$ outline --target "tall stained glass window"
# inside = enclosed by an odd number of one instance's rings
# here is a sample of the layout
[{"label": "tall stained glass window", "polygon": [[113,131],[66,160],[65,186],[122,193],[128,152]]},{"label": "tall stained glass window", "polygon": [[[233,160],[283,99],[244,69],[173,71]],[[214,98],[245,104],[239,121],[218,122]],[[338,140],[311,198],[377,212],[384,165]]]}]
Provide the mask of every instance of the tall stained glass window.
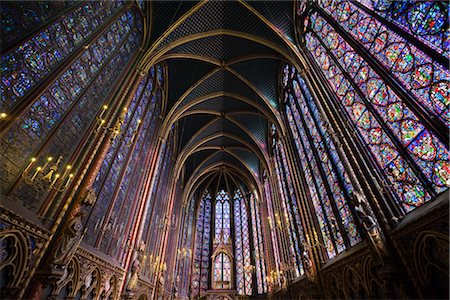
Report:
[{"label": "tall stained glass window", "polygon": [[146,161],[151,149],[159,113],[160,99],[154,89],[159,89],[158,85],[154,86],[154,71],[149,75],[141,80],[129,106],[122,112],[124,118],[122,135],[113,140],[112,144],[104,160],[93,186],[97,194],[97,200],[89,219],[87,227],[89,236],[86,241],[103,252],[120,260],[123,248],[128,239],[129,227],[133,220],[128,217],[134,215],[137,208],[136,203],[138,188],[143,183],[139,183],[139,179],[143,174],[143,170],[139,165]]},{"label": "tall stained glass window", "polygon": [[447,18],[448,3],[438,2],[384,1],[322,1],[320,5],[312,4],[306,12],[305,22],[299,30],[304,35],[307,49],[311,58],[322,72],[336,96],[337,106],[342,108],[344,113],[355,129],[384,176],[386,181],[385,187],[395,198],[397,208],[404,214],[423,204],[448,188],[450,181],[448,155],[448,128],[450,124],[448,90],[450,74],[448,70],[448,36],[440,24]]},{"label": "tall stained glass window", "polygon": [[183,221],[180,232],[179,238],[179,242],[177,254],[177,262],[175,266],[175,272],[176,276],[175,278],[175,282],[177,289],[179,295],[188,295],[188,289],[187,280],[190,274],[190,265],[191,259],[192,247],[194,224],[195,208],[196,198],[193,196],[189,202],[188,207],[183,208]]},{"label": "tall stained glass window", "polygon": [[[237,189],[232,193],[228,192],[225,188],[221,188],[216,192],[214,202],[211,198],[210,192],[206,192],[200,200],[197,210],[196,232],[191,282],[191,289],[192,297],[203,296],[207,289],[236,289],[239,295],[254,295],[254,285],[257,285],[255,289],[258,294],[267,293],[267,271],[260,209],[253,196],[248,199],[244,196],[241,189]],[[214,225],[214,233],[209,231]]]},{"label": "tall stained glass window", "polygon": [[210,237],[211,229],[211,215],[212,209],[211,196],[209,191],[205,191],[199,203],[197,210],[196,233],[193,261],[191,291],[193,297],[202,296],[208,288],[208,281],[210,261],[210,253],[211,235]]},{"label": "tall stained glass window", "polygon": [[[110,92],[130,62],[141,41],[141,32],[137,30],[135,25],[141,22],[140,17],[132,9],[120,12],[111,22],[106,22],[106,16],[118,10],[117,4],[110,4],[90,1],[89,9],[78,13],[84,16],[61,18],[69,23],[63,26],[69,26],[71,34],[79,34],[82,40],[85,34],[92,36],[86,30],[77,27],[78,22],[89,22],[88,18],[92,17],[92,23],[88,28],[95,28],[92,24],[105,27],[103,32],[92,33],[93,39],[88,47],[83,47],[78,55],[61,69],[59,75],[50,80],[43,80],[47,87],[34,98],[30,107],[23,110],[20,118],[12,127],[5,132],[1,140],[1,163],[0,174],[2,193],[7,193],[11,197],[23,202],[23,205],[42,214],[39,210],[45,191],[39,191],[21,181],[21,172],[33,157],[37,157],[36,165],[43,163],[48,156],[57,158],[61,156],[60,168],[66,165],[87,131],[110,97]],[[7,65],[16,60],[19,65],[28,61],[22,57],[29,49],[23,45],[16,48],[22,56],[14,59],[5,54],[2,58],[2,86],[2,102],[9,105],[16,104],[25,93],[17,93],[16,83],[22,88],[21,81],[32,82],[28,79],[24,79],[28,71],[16,73],[20,67]],[[52,64],[33,52],[30,57],[39,61],[29,64],[39,69],[33,70],[40,76],[51,69]],[[53,55],[59,52],[43,42],[37,43],[43,48],[38,51],[52,51]],[[55,38],[56,33],[43,33],[49,38]],[[13,72],[9,80],[9,69]],[[90,7],[99,5],[98,10]],[[57,42],[58,48],[63,42]],[[70,49],[64,45],[64,51]],[[45,69],[41,71],[39,66]]]},{"label": "tall stained glass window", "polygon": [[265,198],[267,205],[268,218],[270,234],[272,244],[272,248],[274,256],[274,261],[276,268],[276,270],[280,270],[281,257],[280,250],[280,246],[281,238],[279,234],[279,230],[280,228],[276,226],[275,219],[275,214],[274,212],[275,208],[275,204],[272,198],[272,190],[270,184],[269,179],[265,171],[263,175],[264,185]]},{"label": "tall stained glass window", "polygon": [[[19,102],[38,84],[57,67],[59,63],[71,55],[89,37],[102,27],[109,18],[123,6],[123,1],[92,1],[81,5],[57,20],[48,27],[15,46],[1,56],[1,65],[2,77],[0,111],[8,111]],[[3,34],[1,38],[13,38],[15,33],[19,35],[23,23],[15,24],[22,21],[16,11],[12,11],[12,4],[5,6],[5,12],[2,5],[2,29],[13,34]],[[32,17],[33,11],[24,8],[22,17],[28,17],[29,22],[24,25],[34,26],[39,22],[40,16],[36,10]],[[45,11],[43,1],[41,5],[36,5],[35,9]],[[126,31],[123,27],[118,30]],[[56,5],[50,2],[50,6]]]},{"label": "tall stained glass window", "polygon": [[304,274],[303,264],[301,255],[302,246],[305,242],[304,235],[297,202],[297,198],[295,193],[291,175],[284,148],[284,146],[280,140],[278,141],[274,140],[274,150],[273,148],[275,166],[281,197],[281,210],[276,211],[274,214],[276,226],[286,229],[289,242],[290,262],[293,265],[294,278]]},{"label": "tall stained glass window", "polygon": [[234,213],[235,247],[236,280],[236,288],[239,294],[252,295],[252,276],[249,231],[249,218],[248,218],[246,202],[243,198],[242,194],[240,190],[236,190],[233,198],[234,202]]},{"label": "tall stained glass window", "polygon": [[256,198],[252,192],[249,200],[252,225],[252,229],[254,245],[254,254],[255,268],[257,284],[258,294],[266,293],[268,291],[266,279],[267,274],[266,269],[266,262],[264,253],[264,246],[262,230],[261,223],[261,213]]},{"label": "tall stained glass window", "polygon": [[230,219],[231,221],[230,212],[230,206],[229,197],[228,193],[221,189],[216,196],[215,209],[215,243],[217,243],[223,234],[223,242],[228,243],[230,236],[231,231],[230,230]]},{"label": "tall stained glass window", "polygon": [[304,80],[293,67],[286,66],[284,70],[285,86],[285,111],[299,156],[302,171],[308,184],[309,195],[312,201],[329,258],[356,244],[360,239],[351,211],[347,203],[353,190],[347,174],[338,155],[329,131],[325,126],[314,100]]}]

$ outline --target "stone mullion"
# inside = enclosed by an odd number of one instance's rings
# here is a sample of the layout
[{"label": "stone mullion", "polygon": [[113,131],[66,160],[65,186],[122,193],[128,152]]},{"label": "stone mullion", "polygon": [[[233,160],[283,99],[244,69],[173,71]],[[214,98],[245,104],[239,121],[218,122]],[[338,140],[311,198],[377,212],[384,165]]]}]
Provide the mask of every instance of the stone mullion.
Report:
[{"label": "stone mullion", "polygon": [[[147,138],[151,139],[148,153],[144,158],[145,162],[144,165],[147,171],[141,175],[139,182],[139,187],[136,191],[135,195],[135,199],[143,199],[142,204],[137,206],[138,220],[135,221],[135,226],[131,228],[131,233],[136,235],[136,241],[142,240],[142,236],[143,226],[142,221],[145,221],[147,201],[149,201],[147,197],[148,188],[147,182],[149,181],[150,175],[154,173],[154,164],[156,159],[155,156],[157,150],[157,146],[155,147],[152,145],[157,141],[155,132],[156,133],[159,127],[157,123],[153,132],[146,132]],[[153,112],[152,118],[157,118]],[[154,134],[150,137],[147,137],[152,134]],[[125,247],[121,246],[122,250]],[[124,254],[122,251],[122,257]]]},{"label": "stone mullion", "polygon": [[[313,98],[316,99],[316,106],[320,113],[324,118],[325,125],[330,127],[330,137],[334,142],[336,151],[342,163],[350,181],[355,188],[360,191],[365,191],[371,196],[369,201],[374,208],[373,211],[377,218],[385,226],[389,226],[385,214],[386,210],[392,217],[392,213],[387,205],[383,205],[384,200],[382,195],[378,195],[380,187],[373,187],[377,180],[371,175],[369,175],[373,182],[368,182],[367,173],[361,167],[361,165],[365,166],[367,170],[371,169],[374,170],[375,166],[366,166],[367,163],[371,164],[371,161],[361,157],[362,153],[366,153],[366,150],[362,151],[358,142],[354,140],[348,130],[349,126],[344,121],[338,112],[343,111],[332,106],[333,104],[326,100],[330,98],[329,92],[325,86],[318,86],[318,83],[316,71],[313,67],[303,78],[308,81],[310,85],[314,87],[311,91],[312,94],[319,94]],[[353,205],[349,206],[354,209]]]},{"label": "stone mullion", "polygon": [[[368,100],[362,92],[359,87],[352,79],[336,58],[327,48],[324,44],[320,37],[319,38],[315,32],[314,34],[325,50],[336,65],[340,70],[345,78],[348,79],[351,85],[354,89],[356,93],[360,96],[367,110],[370,111],[379,124],[380,127],[384,130],[386,134],[392,142],[402,158],[406,161],[408,166],[413,170],[415,174],[421,182],[425,184],[424,187],[427,192],[432,196],[436,194],[428,179],[422,171],[411,157],[401,142],[394,133],[390,130],[386,124],[382,119],[380,115]],[[353,125],[354,128],[356,125]]]},{"label": "stone mullion", "polygon": [[[449,139],[448,126],[442,121],[437,118],[430,118],[430,113],[420,105],[420,102],[416,100],[417,97],[410,92],[405,90],[405,89],[391,73],[390,71],[385,68],[381,62],[370,54],[369,50],[360,45],[359,41],[349,34],[331,17],[320,7],[317,10],[320,14],[333,28],[364,60],[380,77],[384,83],[392,89],[407,106],[409,108],[414,112],[419,120],[423,123],[425,127],[431,130],[441,142],[446,144]],[[444,64],[443,66],[448,66],[448,64]]]},{"label": "stone mullion", "polygon": [[[281,272],[281,263],[283,263],[290,260],[289,240],[287,242],[286,232],[279,227],[275,215],[283,210],[281,206],[281,201],[283,201],[282,197],[282,191],[278,189],[282,188],[277,184],[278,179],[276,175],[271,177],[272,185],[273,189],[273,193],[276,197],[275,196],[273,200],[274,208],[274,223],[275,229],[278,233],[280,240],[282,253],[282,260],[279,266]],[[276,161],[275,153],[272,159],[272,170],[273,168],[272,174],[277,174],[276,167]],[[278,191],[278,193],[275,192]]]},{"label": "stone mullion", "polygon": [[81,1],[72,6],[64,9],[51,18],[47,23],[36,28],[29,32],[24,36],[17,40],[16,40],[11,44],[4,48],[0,44],[0,48],[3,55],[8,54],[12,49],[19,45],[21,45],[28,41],[53,25],[59,20],[65,17],[66,15],[84,5],[88,1]]},{"label": "stone mullion", "polygon": [[[274,208],[274,193],[271,188],[270,175],[267,175],[266,180],[269,187],[269,195],[271,198],[269,205],[266,193],[264,194],[266,201],[263,202],[267,211],[266,222],[270,219],[267,228],[265,228],[265,232],[270,236],[270,242],[268,243],[269,251],[265,254],[270,264],[267,269],[267,275],[269,276],[270,272],[274,269],[278,270],[278,262],[275,257],[275,251],[280,255],[281,250],[278,244],[281,243],[280,238],[275,225],[275,228],[271,220],[269,211],[273,212]],[[272,237],[272,232],[274,229],[274,234]],[[268,174],[270,172],[268,168],[267,170]],[[274,238],[275,242],[271,239]],[[277,257],[280,259],[281,261],[281,257]]]},{"label": "stone mullion", "polygon": [[[339,210],[334,200],[334,196],[328,182],[323,165],[321,163],[321,159],[313,142],[311,134],[307,126],[306,122],[297,102],[297,109],[308,141],[299,140],[303,144],[303,148],[305,151],[305,156],[307,156],[306,152],[306,148],[305,144],[309,142],[310,150],[314,158],[316,166],[322,178],[322,182],[324,186],[330,202],[334,217],[345,245],[346,250],[347,249],[351,248],[347,232],[344,230],[342,219],[340,215]],[[308,164],[312,176],[313,170],[312,166],[314,162],[308,158]],[[325,200],[320,197],[322,201],[320,201],[323,208],[324,216],[329,219],[324,210],[325,204],[322,202]],[[319,187],[316,181],[316,189],[318,192]],[[293,112],[291,107],[292,118],[294,118]],[[336,246],[336,254],[340,253],[339,252]],[[324,141],[322,139],[322,143],[325,145]],[[300,135],[299,128],[297,129]],[[329,160],[332,160],[329,155]],[[332,236],[335,240],[334,234]],[[295,125],[298,127],[299,124]],[[332,231],[329,232],[332,234]]]},{"label": "stone mullion", "polygon": [[[290,230],[296,230],[289,226],[289,216],[287,221],[283,213],[290,215],[288,211],[284,212],[283,206],[280,201],[279,212],[279,218],[286,229],[285,234],[285,245],[287,253],[287,258],[286,265],[288,265],[291,260],[291,255],[293,255],[298,265],[299,261],[295,251],[294,241],[292,239],[292,245],[294,253],[291,253],[291,244],[290,246],[292,235]],[[281,181],[280,194],[280,200],[281,201],[284,202],[283,197],[284,192],[286,199],[285,205],[287,210],[290,203],[290,199],[289,188],[287,184],[286,172],[282,165],[282,155],[279,148],[275,148],[274,151],[275,158],[278,162],[277,164],[281,171],[280,177]],[[293,275],[289,271],[288,274]],[[293,277],[288,279],[295,279]],[[291,214],[291,218],[295,218],[292,216]],[[281,271],[286,271],[285,269]]]},{"label": "stone mullion", "polygon": [[[142,154],[144,143],[140,144],[140,149],[136,149],[136,146],[139,139],[139,135],[143,132],[146,139],[150,133],[149,129],[153,120],[156,115],[152,114],[151,119],[148,125],[148,128],[143,128],[143,121],[139,128],[138,132],[134,133],[135,135],[132,147],[129,151],[129,158],[124,169],[124,175],[130,163],[131,158],[135,151],[139,151],[137,160],[143,159]],[[142,183],[142,178],[141,176],[135,194],[130,196],[129,194],[132,183],[130,182],[128,186],[125,194],[124,199],[129,199],[129,201],[134,201],[130,212],[135,210],[137,203],[137,196],[139,192],[139,189]],[[125,235],[130,228],[132,222],[132,218],[128,218],[124,230],[123,234]],[[151,105],[151,99],[147,104],[140,118],[145,118]],[[119,220],[122,213],[125,205],[125,201],[123,201],[120,207],[120,210],[118,216]],[[132,178],[138,170],[138,166],[135,165],[132,172],[131,177]],[[145,87],[141,92],[139,103],[144,100],[142,100],[145,89]],[[107,252],[109,253],[113,240],[114,236],[110,241]],[[116,219],[114,223],[116,226]]]},{"label": "stone mullion", "polygon": [[265,284],[265,289],[267,292],[268,283],[266,278],[269,274],[269,270],[273,268],[274,262],[274,255],[272,247],[272,240],[271,235],[269,231],[270,230],[268,222],[267,204],[267,200],[263,201],[265,198],[265,192],[264,195],[261,195],[261,229],[263,237],[264,253],[264,257],[261,259],[264,259],[266,263],[265,272],[266,270],[266,277],[262,279]]},{"label": "stone mullion", "polygon": [[[154,231],[149,230],[148,239],[154,241],[154,245],[153,246],[158,244],[158,241],[160,233],[158,226],[162,225],[156,223],[161,220],[163,215],[159,215],[160,211],[155,206],[158,199],[157,191],[153,194],[154,183],[158,189],[160,186],[161,178],[163,177],[164,167],[164,163],[161,158],[160,163],[158,163],[154,172],[158,172],[158,177],[157,182],[153,182],[151,189],[151,193],[150,197],[154,196],[154,200],[152,204],[151,220],[149,226],[150,224],[154,225]],[[159,148],[159,152],[162,158],[166,157],[167,150],[167,146]],[[152,252],[156,262],[157,253],[156,247],[152,247]],[[154,223],[154,215],[157,209],[158,214],[155,216],[160,218],[158,219]],[[150,275],[152,277],[155,275],[153,271]],[[151,277],[150,282],[154,284]],[[160,140],[161,144],[165,143]],[[160,258],[159,262],[162,260]]]},{"label": "stone mullion", "polygon": [[[119,187],[121,184],[132,153],[132,151],[128,151],[125,159],[122,163],[117,180],[117,183],[115,184],[114,191],[110,199],[103,223],[104,224],[99,224],[100,231],[95,242],[95,246],[97,249],[100,245],[105,235],[105,224],[108,223],[115,205],[118,192],[119,192]],[[105,182],[108,177],[115,160],[119,151],[121,151],[125,141],[124,140],[130,127],[133,120],[135,118],[136,112],[141,102],[141,99],[139,99],[135,106],[133,111],[130,116],[128,121],[121,132],[121,135],[116,138],[121,139],[116,150],[112,159],[109,167],[108,174],[105,178],[101,186],[100,191],[98,194],[100,196],[103,190]],[[129,97],[132,99],[134,94],[130,93]],[[137,91],[137,86],[135,86],[135,87]]]},{"label": "stone mullion", "polygon": [[[107,66],[116,53],[119,51],[122,46],[127,40],[131,33],[131,29],[120,45],[113,51],[104,64],[97,72],[93,77],[89,83],[84,89],[77,97],[63,115],[63,116],[57,125],[48,133],[46,138],[42,141],[37,149],[33,155],[33,157],[39,157],[42,153],[47,147],[51,140],[55,132],[57,132],[66,121],[75,109],[78,103],[89,89],[94,82]],[[6,193],[6,195],[10,195],[17,187],[22,180],[22,176],[18,174],[18,176],[12,184]],[[106,103],[109,98],[104,102]],[[130,58],[130,63],[132,60]],[[92,122],[96,121],[94,119]]]},{"label": "stone mullion", "polygon": [[[281,143],[282,143],[288,166],[284,166],[281,164],[278,166],[283,170],[282,174],[283,180],[282,184],[284,183],[287,192],[286,197],[287,197],[286,202],[287,210],[290,206],[291,213],[287,211],[284,213],[288,215],[289,223],[292,222],[292,224],[287,226],[289,228],[294,232],[298,239],[299,244],[300,242],[300,233],[294,211],[293,201],[292,196],[290,193],[289,185],[286,183],[288,182],[286,168],[288,168],[291,176],[293,187],[294,196],[299,200],[297,193],[296,187],[293,181],[295,177],[291,175],[296,174],[292,171],[294,170],[291,159],[283,139],[281,139]],[[303,266],[303,262],[301,258],[299,253],[291,253],[294,255],[297,262],[297,268],[300,269],[300,266]],[[282,155],[278,147],[278,155],[280,162],[283,162]],[[293,242],[294,251],[296,251],[295,246],[295,242],[293,238],[292,242]],[[283,213],[282,219],[287,223]],[[290,232],[288,234],[292,235]]]},{"label": "stone mullion", "polygon": [[[317,133],[320,135],[321,139],[324,149],[332,167],[331,171],[335,173],[339,186],[344,195],[347,204],[351,201],[349,193],[346,188],[344,184],[344,178],[340,173],[337,166],[335,161],[332,157],[330,147],[326,140],[327,140],[324,134],[319,128],[320,126],[317,119],[313,112],[312,106],[306,100],[305,104],[312,118],[312,121],[317,129]],[[349,205],[348,206],[351,211],[353,219],[355,219],[356,215],[355,211],[353,206]],[[363,233],[359,223],[354,221],[357,226],[359,234],[362,235]],[[329,130],[331,131],[327,131],[334,144],[335,140],[331,138],[331,136],[335,135],[334,130]],[[318,105],[315,98],[312,98],[311,101],[313,101],[316,105],[317,110],[319,111]],[[300,113],[301,111],[300,106],[297,101],[297,108]],[[307,96],[304,93],[302,89],[301,91],[305,100]],[[343,231],[348,238],[348,234],[345,230]],[[339,214],[338,213],[339,219],[343,220]],[[324,120],[322,120],[322,124],[326,124]],[[335,145],[336,153],[338,148]],[[348,247],[351,247],[349,243]],[[326,130],[327,128],[323,128]],[[324,173],[325,171],[323,167]]]},{"label": "stone mullion", "polygon": [[[349,160],[352,167],[358,169],[364,175],[360,178],[371,178],[372,185],[369,183],[373,191],[379,191],[377,198],[382,200],[381,202],[384,207],[383,211],[389,214],[388,219],[391,225],[395,225],[398,216],[403,216],[396,202],[393,192],[384,182],[386,177],[378,165],[374,160],[365,143],[360,137],[354,124],[348,118],[344,117],[345,111],[331,89],[331,87],[326,84],[327,80],[324,74],[314,62],[314,60],[306,50],[302,49],[307,57],[311,72],[308,81],[319,89],[326,91],[327,96],[323,99],[317,98],[327,108],[326,112],[330,115],[332,120],[338,120],[339,124],[335,124],[334,129],[341,133],[342,139],[349,148],[346,154],[350,157],[357,157],[356,161]],[[333,99],[333,101],[325,101],[325,99]],[[387,190],[386,193],[382,192],[383,188]],[[361,165],[365,167],[364,169],[359,168]],[[371,170],[376,174],[371,174]],[[358,164],[354,163],[358,160]],[[377,206],[374,202],[373,205]]]},{"label": "stone mullion", "polygon": [[[316,249],[316,244],[325,245],[321,235],[317,235],[317,231],[320,231],[320,227],[317,219],[315,216],[315,210],[313,206],[312,200],[309,195],[308,189],[306,179],[301,171],[303,169],[299,160],[299,156],[294,154],[295,153],[296,146],[292,144],[294,140],[291,132],[285,138],[286,142],[286,146],[289,150],[288,154],[291,153],[292,164],[296,166],[292,172],[297,176],[292,176],[301,197],[297,198],[297,204],[300,209],[299,210],[305,235],[305,239],[313,249],[313,253],[314,260],[318,266],[328,258],[322,247],[322,251]],[[284,122],[288,124],[285,114],[282,114]],[[300,201],[300,199],[304,199],[307,201]],[[302,245],[303,249],[306,245]]]},{"label": "stone mullion", "polygon": [[[37,268],[48,259],[56,242],[55,238],[65,225],[65,221],[70,221],[71,217],[77,213],[81,208],[81,196],[90,189],[102,164],[103,160],[107,153],[110,146],[109,142],[103,142],[108,140],[109,135],[107,131],[104,131],[101,136],[97,137],[94,145],[88,154],[86,154],[86,158],[83,169],[78,171],[79,177],[77,174],[74,178],[74,182],[70,186],[70,193],[65,200],[65,202],[50,230],[52,234],[52,238],[47,241],[42,247],[42,254],[36,262],[35,267],[29,270],[29,279],[24,283],[24,287],[28,286]],[[21,298],[25,295],[28,297],[35,297],[37,292],[38,294],[44,285],[43,281],[36,279],[30,288],[29,287],[27,294],[25,288],[20,291],[19,298]],[[132,80],[134,71],[131,71],[130,78],[124,83],[123,87],[127,86],[127,82]],[[127,100],[120,100],[117,106],[116,113],[119,108],[121,102]],[[109,114],[113,115],[113,111]]]},{"label": "stone mullion", "polygon": [[[53,84],[63,73],[69,69],[72,65],[89,47],[99,37],[108,30],[111,25],[131,6],[127,5],[117,11],[108,21],[101,25],[99,29],[93,34],[82,42],[73,53],[68,56],[64,61],[59,62],[57,67],[48,75],[44,78],[34,87],[33,87],[31,92],[17,103],[9,113],[8,122],[1,122],[4,124],[0,124],[0,136],[3,136],[6,132],[9,129],[29,110],[37,98],[38,99],[46,92],[47,88]],[[102,68],[103,69],[121,46],[127,39],[129,34],[134,30],[130,29],[120,46],[118,46],[105,63]]]}]

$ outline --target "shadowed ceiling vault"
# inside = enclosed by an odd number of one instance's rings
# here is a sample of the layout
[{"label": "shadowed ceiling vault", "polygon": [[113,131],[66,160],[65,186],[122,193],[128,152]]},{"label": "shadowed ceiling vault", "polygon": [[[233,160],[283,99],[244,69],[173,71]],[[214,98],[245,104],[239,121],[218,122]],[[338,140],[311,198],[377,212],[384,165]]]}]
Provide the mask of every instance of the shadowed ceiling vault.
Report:
[{"label": "shadowed ceiling vault", "polygon": [[283,135],[285,131],[279,112],[278,87],[280,68],[286,61],[300,69],[304,65],[294,42],[294,27],[292,23],[293,3],[286,1],[253,2],[235,1],[167,2],[152,1],[151,6],[151,27],[153,31],[139,69],[145,72],[156,63],[164,64],[167,70],[168,92],[164,120],[160,136],[165,140],[175,127],[178,149],[173,177],[182,179],[184,187],[184,202],[196,191],[221,177],[227,178],[237,186],[239,181],[249,188],[255,188],[260,192],[262,168],[266,169],[269,161],[268,146],[268,127],[275,123]]}]

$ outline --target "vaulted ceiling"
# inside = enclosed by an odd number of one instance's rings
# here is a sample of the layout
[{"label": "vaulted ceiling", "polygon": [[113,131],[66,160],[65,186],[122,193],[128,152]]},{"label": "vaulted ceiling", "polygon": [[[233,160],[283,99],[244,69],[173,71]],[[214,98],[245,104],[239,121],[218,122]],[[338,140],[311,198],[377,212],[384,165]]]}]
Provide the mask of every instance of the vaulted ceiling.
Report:
[{"label": "vaulted ceiling", "polygon": [[260,167],[266,165],[268,160],[268,128],[272,122],[284,131],[278,110],[278,78],[281,66],[286,62],[296,65],[300,63],[295,59],[298,55],[294,42],[293,1],[212,1],[198,2],[154,1],[148,6],[150,35],[140,68],[146,70],[156,63],[164,63],[167,71],[168,94],[162,136],[167,137],[172,128],[176,128],[178,151],[175,176],[181,176],[189,194],[201,186],[221,178],[230,178],[229,182],[242,182],[249,188],[260,186]]}]

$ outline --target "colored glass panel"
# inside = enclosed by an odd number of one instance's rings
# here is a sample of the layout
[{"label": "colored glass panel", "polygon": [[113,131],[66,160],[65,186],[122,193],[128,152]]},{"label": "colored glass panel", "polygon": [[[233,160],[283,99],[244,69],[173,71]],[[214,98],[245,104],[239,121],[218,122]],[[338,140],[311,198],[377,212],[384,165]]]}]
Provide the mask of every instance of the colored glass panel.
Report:
[{"label": "colored glass panel", "polygon": [[265,252],[263,238],[261,223],[261,215],[260,211],[259,206],[256,199],[252,193],[250,196],[250,211],[252,223],[252,229],[254,245],[254,254],[255,266],[257,285],[257,289],[259,294],[265,293],[268,291],[266,279],[267,275],[265,257]]},{"label": "colored glass panel", "polygon": [[243,295],[252,295],[252,274],[251,265],[250,246],[248,220],[246,205],[241,193],[238,189],[234,195],[234,208],[235,252],[236,278],[236,289],[238,290],[238,294]]},{"label": "colored glass panel", "polygon": [[[450,74],[446,66],[442,66],[426,54],[410,43],[404,38],[389,29],[374,17],[371,16],[354,3],[347,1],[327,2],[322,6],[339,24],[365,47],[385,68],[389,73],[393,74],[400,84],[414,95],[417,102],[431,113],[450,126],[450,99],[448,92]],[[327,37],[327,42],[339,43],[339,37],[335,32]],[[417,6],[429,6],[431,3],[422,3]],[[438,3],[433,7],[441,7]],[[429,12],[430,14],[427,18],[435,13]],[[437,19],[432,22],[441,22]]]},{"label": "colored glass panel", "polygon": [[[123,3],[118,1],[110,1],[106,2],[92,1],[78,7],[74,10],[55,22],[50,26],[1,56],[1,60],[0,64],[2,76],[0,111],[8,111],[23,99],[29,92],[34,87],[38,84],[49,74],[83,42],[87,38],[103,24],[121,7]],[[128,24],[120,24],[118,27],[119,31],[125,31],[130,29]],[[2,27],[4,22],[8,20],[2,19]],[[128,29],[121,28],[125,25]]]},{"label": "colored glass panel", "polygon": [[288,165],[283,144],[279,140],[275,145],[274,157],[275,159],[275,165],[278,181],[281,197],[281,206],[282,212],[275,212],[274,214],[276,226],[283,227],[283,224],[285,224],[289,241],[289,249],[291,262],[294,267],[295,277],[301,276],[304,272],[301,256],[301,244],[304,243],[304,236],[295,193],[291,179],[290,171]]},{"label": "colored glass panel", "polygon": [[449,3],[445,1],[413,1],[409,0],[405,1],[369,0],[357,0],[359,2],[385,19],[411,34],[423,43],[427,45],[448,58],[450,57],[450,34],[447,28],[448,24]]},{"label": "colored glass panel", "polygon": [[[308,33],[306,37],[307,47],[323,71],[330,84],[336,92],[350,119],[355,124],[358,131],[367,144],[373,156],[393,186],[393,190],[400,205],[407,212],[422,204],[431,198],[426,189],[419,180],[409,164],[399,153],[391,139],[392,133],[405,147],[418,138],[422,131],[427,131],[417,118],[385,84],[376,74],[353,50],[323,19],[313,14],[311,22],[313,26],[312,30],[320,36],[324,33],[334,35],[339,39],[336,47],[329,47],[326,39],[322,40],[332,53],[327,52],[322,43],[315,35]],[[390,120],[386,107],[398,105],[402,112],[398,119]],[[391,131],[389,135],[378,121],[385,121]],[[434,174],[441,173],[439,166],[427,174],[430,179]],[[437,192],[444,190],[444,184],[440,183],[434,186]],[[438,141],[434,148],[439,148],[445,155],[447,152]],[[347,76],[342,70],[349,70]],[[360,98],[361,93],[365,98]],[[415,161],[419,157],[414,157]]]},{"label": "colored glass panel", "polygon": [[196,224],[196,233],[192,273],[191,285],[192,297],[202,296],[208,287],[208,283],[210,246],[211,214],[212,207],[211,206],[211,197],[208,191],[205,192],[201,199],[197,210],[198,212]]},{"label": "colored glass panel", "polygon": [[[351,193],[353,189],[337,153],[336,149],[330,135],[330,130],[325,128],[322,118],[304,80],[297,74],[292,82],[293,88],[292,94],[286,94],[286,113],[298,152],[304,152],[299,154],[303,173],[307,179],[310,196],[312,200],[317,213],[322,234],[325,242],[329,258],[334,257],[336,249],[339,254],[346,248],[343,238],[345,234],[352,246],[360,241],[352,215],[346,201],[346,193]],[[295,69],[292,74],[296,74]],[[344,228],[344,232],[339,228]]]},{"label": "colored glass panel", "polygon": [[[16,177],[38,147],[52,134],[52,139],[55,139],[55,133],[64,139],[73,138],[68,142],[60,147],[74,145],[84,131],[93,119],[95,113],[99,111],[101,105],[115,81],[128,63],[137,46],[140,39],[140,33],[135,31],[129,32],[135,19],[129,11],[111,25],[108,30],[102,35],[55,81],[12,128],[7,131],[2,139],[2,161],[9,173],[2,175],[2,188],[7,188]],[[98,60],[92,59],[96,50],[102,53]],[[61,150],[49,152],[54,156],[58,155]],[[68,153],[62,154],[66,159]],[[118,67],[110,66],[119,63]],[[66,115],[65,121],[59,125]],[[67,133],[74,132],[75,136]]]}]

